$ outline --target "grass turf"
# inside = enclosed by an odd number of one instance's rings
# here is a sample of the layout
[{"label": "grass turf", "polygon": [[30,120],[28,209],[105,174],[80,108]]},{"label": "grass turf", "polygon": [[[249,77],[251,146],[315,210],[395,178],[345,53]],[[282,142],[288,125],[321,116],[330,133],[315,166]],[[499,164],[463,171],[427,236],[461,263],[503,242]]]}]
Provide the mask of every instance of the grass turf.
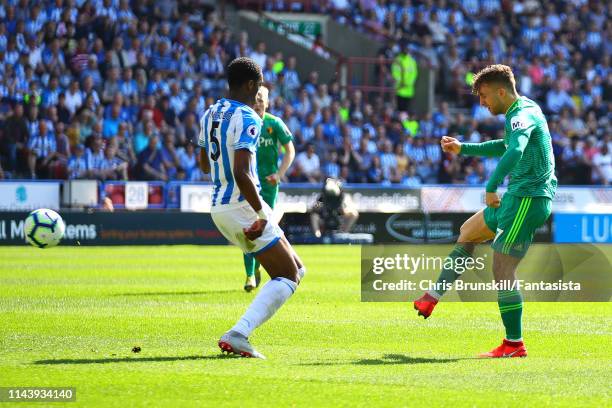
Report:
[{"label": "grass turf", "polygon": [[[45,251],[27,247],[0,247],[0,386],[75,386],[78,400],[65,406],[141,407],[170,406],[366,406],[604,406],[609,404],[612,356],[612,306],[608,303],[526,303],[524,315],[524,331],[530,355],[527,359],[479,360],[473,356],[498,344],[503,334],[496,303],[444,303],[427,322],[417,317],[408,303],[360,303],[359,246],[318,246],[296,247],[308,267],[308,275],[294,297],[272,319],[254,333],[252,340],[268,361],[221,357],[215,341],[242,314],[254,294],[244,294],[241,254],[234,247],[173,247],[60,247]],[[141,353],[131,353],[132,346],[141,346]],[[19,403],[19,407],[42,405]]]}]

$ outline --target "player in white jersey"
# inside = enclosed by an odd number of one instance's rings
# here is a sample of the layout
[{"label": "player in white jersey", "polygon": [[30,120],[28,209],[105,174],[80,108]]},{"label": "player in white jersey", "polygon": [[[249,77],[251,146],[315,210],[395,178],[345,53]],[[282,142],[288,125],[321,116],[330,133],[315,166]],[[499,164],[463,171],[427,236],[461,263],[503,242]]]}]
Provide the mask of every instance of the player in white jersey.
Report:
[{"label": "player in white jersey", "polygon": [[222,351],[249,357],[266,358],[250,345],[248,338],[253,331],[271,317],[295,291],[306,270],[299,258],[272,217],[272,209],[260,198],[256,161],[256,153],[262,120],[252,108],[255,104],[257,93],[263,82],[262,70],[251,58],[237,58],[228,65],[226,73],[229,86],[229,98],[220,99],[205,112],[200,121],[201,129],[198,144],[204,148],[201,157],[204,172],[211,173],[214,185],[211,213],[214,223],[227,240],[241,248],[245,254],[252,254],[268,273],[271,279],[259,292],[245,313],[233,327],[221,337],[218,344]]}]

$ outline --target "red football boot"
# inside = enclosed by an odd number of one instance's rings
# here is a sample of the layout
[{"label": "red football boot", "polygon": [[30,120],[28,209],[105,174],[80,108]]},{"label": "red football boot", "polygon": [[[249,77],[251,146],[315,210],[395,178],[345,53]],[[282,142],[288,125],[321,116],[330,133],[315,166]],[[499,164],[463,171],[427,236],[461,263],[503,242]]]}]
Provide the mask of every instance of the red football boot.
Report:
[{"label": "red football boot", "polygon": [[524,345],[523,341],[512,341],[504,339],[501,345],[489,352],[479,354],[479,357],[484,358],[499,358],[522,357],[527,357],[527,351]]},{"label": "red football boot", "polygon": [[425,293],[422,297],[414,301],[414,309],[418,311],[418,316],[423,316],[426,320],[430,316],[438,302],[439,301],[428,293]]}]

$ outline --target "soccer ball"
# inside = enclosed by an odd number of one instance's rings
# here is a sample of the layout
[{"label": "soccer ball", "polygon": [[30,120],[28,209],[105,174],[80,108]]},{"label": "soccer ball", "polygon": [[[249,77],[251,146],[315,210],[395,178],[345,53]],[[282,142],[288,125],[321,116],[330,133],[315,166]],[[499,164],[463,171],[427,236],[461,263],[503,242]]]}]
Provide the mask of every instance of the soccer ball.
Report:
[{"label": "soccer ball", "polygon": [[65,223],[59,214],[52,210],[48,209],[38,209],[31,212],[28,216],[25,221],[24,229],[26,241],[32,245],[41,248],[46,248],[56,246],[63,237],[65,229]]}]

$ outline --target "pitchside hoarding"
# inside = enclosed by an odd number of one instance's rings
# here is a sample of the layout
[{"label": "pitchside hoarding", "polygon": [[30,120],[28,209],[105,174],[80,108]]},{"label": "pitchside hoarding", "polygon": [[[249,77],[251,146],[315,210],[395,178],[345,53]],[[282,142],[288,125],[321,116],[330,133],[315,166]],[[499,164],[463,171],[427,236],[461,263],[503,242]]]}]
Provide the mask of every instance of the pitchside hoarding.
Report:
[{"label": "pitchside hoarding", "polygon": [[[473,213],[436,213],[432,214],[412,213],[399,213],[393,214],[368,212],[370,213],[361,213],[351,232],[372,234],[376,243],[407,243],[411,244],[434,243],[451,243],[456,241],[462,224],[470,217]],[[297,243],[304,242],[312,243],[311,234],[312,236],[309,214],[293,213],[286,213],[281,223],[282,227],[290,241]],[[552,242],[552,229],[553,215],[547,222],[537,230],[534,238],[534,242]]]},{"label": "pitchside hoarding", "polygon": [[612,244],[612,214],[555,214],[555,221],[554,241],[561,243],[601,243]]},{"label": "pitchside hoarding", "polygon": [[[351,196],[355,206],[359,212],[399,213],[414,212],[437,213],[474,213],[485,207],[485,192],[483,187],[457,186],[427,186],[420,189],[356,185],[345,185],[345,192]],[[612,188],[559,187],[553,205],[553,213],[581,213],[608,214],[612,213]],[[321,193],[321,187],[314,185],[301,184],[299,185],[282,185],[279,193],[277,205],[285,213],[307,213]],[[206,212],[210,210],[212,191],[212,185],[196,184],[182,184],[180,194],[180,207],[182,211]],[[500,195],[506,191],[502,187]]]},{"label": "pitchside hoarding", "polygon": [[[422,187],[421,192],[422,208],[424,212],[476,212],[485,207],[485,190],[481,187],[447,186]],[[599,214],[612,213],[612,188],[583,187],[559,187],[553,202],[553,213],[595,213]],[[502,194],[507,190],[503,188],[498,191]]]},{"label": "pitchside hoarding", "polygon": [[[421,206],[420,201],[420,193],[418,189],[409,189],[363,188],[348,186],[344,190],[351,198],[355,207],[360,212],[377,212],[384,213],[407,212],[418,212]],[[309,211],[317,200],[321,193],[321,187],[288,187],[282,186],[279,192],[277,206],[282,209],[286,213],[305,213]]]},{"label": "pitchside hoarding", "polygon": [[[64,212],[61,214],[66,224],[66,232],[61,244],[74,245],[158,245],[181,244],[223,244],[227,242],[215,227],[209,214],[156,212],[112,212],[76,213]],[[25,243],[24,224],[27,213],[19,212],[0,212],[0,245],[19,245]]]}]

